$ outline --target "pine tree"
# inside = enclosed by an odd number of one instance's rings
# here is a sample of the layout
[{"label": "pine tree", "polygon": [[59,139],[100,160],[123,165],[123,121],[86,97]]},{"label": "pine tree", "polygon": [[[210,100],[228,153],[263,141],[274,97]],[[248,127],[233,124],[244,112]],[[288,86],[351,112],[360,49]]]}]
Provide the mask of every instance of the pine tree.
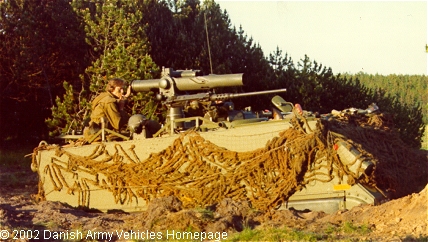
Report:
[{"label": "pine tree", "polygon": [[[71,130],[82,130],[85,123],[88,119],[90,114],[90,103],[99,93],[103,92],[109,79],[117,77],[128,81],[153,78],[151,73],[157,71],[157,67],[148,54],[150,46],[145,35],[144,28],[140,23],[142,12],[130,1],[111,0],[89,3],[79,0],[74,0],[72,4],[75,10],[83,19],[85,24],[84,28],[87,36],[86,41],[92,48],[91,55],[95,57],[91,65],[85,71],[85,75],[81,75],[82,85],[81,90],[78,94],[66,82],[64,86],[67,91],[62,100],[56,99],[56,106],[52,110],[53,118],[46,121],[51,128],[60,126],[51,135],[67,132]],[[156,104],[150,94],[139,93],[132,96],[128,111],[133,114],[141,113],[151,118],[155,117]]]},{"label": "pine tree", "polygon": [[23,0],[0,1],[0,98],[0,140],[15,138],[28,141],[29,137],[39,138],[46,138],[47,131],[44,121],[45,117],[49,116],[49,109],[54,105],[54,99],[59,93],[63,93],[63,81],[67,80],[74,84],[79,81],[79,74],[83,72],[88,64],[85,57],[88,47],[85,42],[85,32],[79,28],[79,23],[75,13],[71,7],[68,0],[60,0],[56,1],[42,0],[27,1]]}]

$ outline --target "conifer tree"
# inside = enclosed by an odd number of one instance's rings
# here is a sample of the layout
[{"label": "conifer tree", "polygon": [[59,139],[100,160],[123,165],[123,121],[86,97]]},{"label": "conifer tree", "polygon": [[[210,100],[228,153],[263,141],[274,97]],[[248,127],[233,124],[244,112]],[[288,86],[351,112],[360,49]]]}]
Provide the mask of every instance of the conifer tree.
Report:
[{"label": "conifer tree", "polygon": [[15,139],[30,141],[34,139],[46,139],[47,130],[44,121],[54,103],[55,96],[63,92],[63,80],[67,80],[74,84],[79,82],[79,76],[84,70],[88,64],[85,55],[88,47],[85,42],[85,33],[80,27],[76,14],[70,5],[68,0],[51,1],[47,0],[35,0],[31,1],[19,0],[0,1],[0,117],[0,141]]},{"label": "conifer tree", "polygon": [[[144,28],[140,23],[142,12],[130,1],[111,0],[88,3],[80,0],[74,0],[72,4],[75,10],[83,19],[85,32],[87,36],[86,41],[92,48],[91,54],[94,58],[91,65],[85,70],[85,75],[81,76],[82,84],[80,93],[76,93],[69,84],[64,83],[66,93],[62,100],[57,97],[56,106],[52,110],[53,118],[46,121],[51,128],[58,127],[51,135],[67,132],[71,130],[82,130],[85,123],[88,119],[90,114],[90,103],[99,93],[103,92],[109,79],[117,77],[126,80],[129,85],[132,80],[153,78],[151,73],[157,71],[157,67],[148,54],[150,46],[145,35]],[[152,118],[156,109],[156,103],[152,101],[151,95],[139,93],[132,96],[128,111],[133,114],[140,113]]]}]

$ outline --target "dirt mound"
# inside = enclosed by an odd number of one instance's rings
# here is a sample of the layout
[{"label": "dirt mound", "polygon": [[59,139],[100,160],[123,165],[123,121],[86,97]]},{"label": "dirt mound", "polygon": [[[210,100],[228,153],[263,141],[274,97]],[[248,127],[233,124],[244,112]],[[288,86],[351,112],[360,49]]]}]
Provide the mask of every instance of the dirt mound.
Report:
[{"label": "dirt mound", "polygon": [[336,223],[344,221],[350,221],[359,224],[367,224],[373,227],[375,235],[383,234],[398,235],[404,234],[411,235],[418,237],[428,236],[427,224],[428,220],[427,198],[428,185],[419,193],[415,193],[396,200],[389,201],[379,206],[359,206],[355,207],[349,211],[343,213],[339,213],[322,218],[320,222]]}]

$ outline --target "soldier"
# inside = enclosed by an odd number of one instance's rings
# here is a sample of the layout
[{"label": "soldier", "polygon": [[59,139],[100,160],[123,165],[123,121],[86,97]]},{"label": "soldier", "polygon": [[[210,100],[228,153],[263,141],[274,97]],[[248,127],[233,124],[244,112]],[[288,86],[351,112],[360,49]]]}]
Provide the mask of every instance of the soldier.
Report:
[{"label": "soldier", "polygon": [[85,136],[86,139],[90,138],[90,136],[96,133],[100,130],[101,126],[101,118],[103,118],[105,123],[105,127],[117,131],[126,124],[129,118],[128,114],[125,112],[124,108],[128,98],[131,93],[131,87],[129,86],[125,95],[123,93],[124,91],[125,81],[119,78],[115,78],[108,81],[106,88],[106,92],[101,93],[93,100],[92,105],[92,112],[90,118],[91,118],[88,129],[86,129]]}]

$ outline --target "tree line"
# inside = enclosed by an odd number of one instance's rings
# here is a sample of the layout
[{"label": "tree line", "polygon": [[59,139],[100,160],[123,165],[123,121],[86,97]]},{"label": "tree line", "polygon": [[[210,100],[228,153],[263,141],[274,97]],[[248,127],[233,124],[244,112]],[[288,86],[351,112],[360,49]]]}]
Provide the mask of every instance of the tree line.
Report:
[{"label": "tree line", "polygon": [[[243,29],[231,25],[228,14],[214,0],[184,0],[138,0],[134,1],[116,0],[60,0],[56,1],[42,0],[27,1],[23,0],[9,0],[0,3],[0,51],[2,58],[0,62],[0,137],[2,141],[12,139],[25,140],[33,137],[43,139],[73,130],[81,130],[90,113],[90,101],[102,91],[109,78],[118,77],[127,80],[159,78],[161,67],[170,67],[176,69],[197,69],[206,74],[245,73],[247,83],[244,87],[224,88],[228,92],[244,92],[283,88],[289,90],[282,96],[288,101],[301,104],[304,109],[328,114],[332,109],[340,110],[351,107],[364,108],[376,101],[383,111],[393,113],[401,137],[410,145],[417,147],[423,134],[423,112],[421,107],[427,101],[415,102],[403,101],[386,89],[369,86],[363,77],[334,74],[331,68],[322,65],[306,56],[296,62],[280,49],[265,55],[258,43],[246,34]],[[138,93],[133,96],[128,109],[130,114],[140,113],[162,121],[165,109],[154,99],[153,93]],[[270,108],[270,97],[262,95],[257,97],[236,99],[235,106],[241,108],[251,105],[253,110]],[[420,80],[425,80],[426,76],[419,76]]]},{"label": "tree line", "polygon": [[381,93],[388,94],[391,98],[395,98],[400,103],[412,106],[420,106],[424,115],[423,120],[424,124],[428,124],[428,77],[424,75],[399,75],[395,74],[385,75],[361,73],[353,74],[346,73],[342,75],[348,78],[358,79],[363,84],[369,88]]}]

